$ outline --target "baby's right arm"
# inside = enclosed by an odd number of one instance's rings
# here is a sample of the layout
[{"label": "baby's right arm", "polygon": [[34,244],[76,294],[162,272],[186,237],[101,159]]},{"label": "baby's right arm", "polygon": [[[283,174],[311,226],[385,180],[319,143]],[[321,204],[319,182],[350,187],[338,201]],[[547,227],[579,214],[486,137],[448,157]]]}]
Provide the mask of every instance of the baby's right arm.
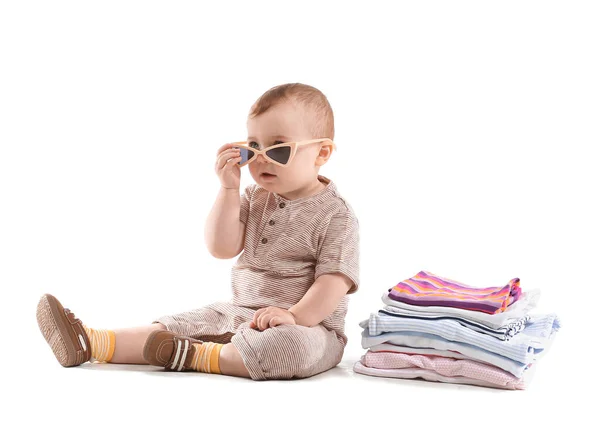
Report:
[{"label": "baby's right arm", "polygon": [[240,195],[238,189],[229,189],[221,187],[214,205],[208,217],[205,229],[205,241],[209,251],[214,257],[222,259],[228,259],[237,256],[242,250],[244,246],[245,234],[245,225],[240,219],[240,206],[241,208]]},{"label": "baby's right arm", "polygon": [[225,259],[233,258],[241,252],[244,246],[245,236],[245,225],[240,219],[241,202],[239,189],[240,185],[240,170],[238,162],[240,158],[239,153],[232,148],[232,144],[226,144],[218,150],[217,161],[215,167],[216,172],[221,182],[221,187],[207,220],[205,228],[205,241],[209,251],[214,257]]}]

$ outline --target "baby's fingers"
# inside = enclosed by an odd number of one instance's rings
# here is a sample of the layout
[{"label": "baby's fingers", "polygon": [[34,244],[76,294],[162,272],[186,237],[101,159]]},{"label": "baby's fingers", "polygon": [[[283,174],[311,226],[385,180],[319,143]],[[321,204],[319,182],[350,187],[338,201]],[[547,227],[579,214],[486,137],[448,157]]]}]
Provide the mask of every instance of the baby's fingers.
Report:
[{"label": "baby's fingers", "polygon": [[221,154],[217,160],[217,169],[221,169],[228,164],[234,165],[241,160],[241,155],[240,157],[239,152],[232,149],[232,151]]},{"label": "baby's fingers", "polygon": [[280,317],[278,316],[276,316],[272,318],[271,319],[269,322],[269,326],[271,327],[274,327],[278,325],[282,324],[282,321]]},{"label": "baby's fingers", "polygon": [[272,315],[266,312],[263,312],[259,317],[256,323],[258,327],[261,331],[267,329],[269,326],[269,322],[271,318]]},{"label": "baby's fingers", "polygon": [[250,323],[250,327],[253,328],[258,327],[258,321],[260,314],[266,310],[264,308],[260,308],[262,309],[259,309],[254,313],[252,321]]},{"label": "baby's fingers", "polygon": [[232,143],[226,143],[218,149],[217,153],[217,157],[228,149],[234,146],[236,144]]}]

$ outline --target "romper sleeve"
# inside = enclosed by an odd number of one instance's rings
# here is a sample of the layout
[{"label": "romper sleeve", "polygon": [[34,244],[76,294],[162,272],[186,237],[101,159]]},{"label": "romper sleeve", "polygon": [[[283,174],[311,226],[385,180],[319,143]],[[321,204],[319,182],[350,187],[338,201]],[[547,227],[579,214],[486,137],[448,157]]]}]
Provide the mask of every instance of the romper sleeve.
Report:
[{"label": "romper sleeve", "polygon": [[239,220],[246,224],[248,219],[250,207],[250,201],[256,184],[249,184],[245,189],[243,193],[241,193],[240,198],[241,207],[240,208],[240,215]]},{"label": "romper sleeve", "polygon": [[348,277],[354,283],[347,293],[350,294],[357,292],[359,285],[359,225],[358,220],[351,210],[346,207],[332,216],[328,225],[320,248],[317,257],[317,261],[315,267],[315,280],[323,274],[332,273],[342,273]]}]

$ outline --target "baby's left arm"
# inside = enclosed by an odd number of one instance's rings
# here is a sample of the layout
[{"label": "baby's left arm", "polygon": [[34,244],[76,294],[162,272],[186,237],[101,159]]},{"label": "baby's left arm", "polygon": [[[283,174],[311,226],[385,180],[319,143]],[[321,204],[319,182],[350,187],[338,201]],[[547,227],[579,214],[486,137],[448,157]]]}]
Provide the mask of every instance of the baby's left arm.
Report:
[{"label": "baby's left arm", "polygon": [[287,310],[277,307],[268,307],[257,310],[251,323],[252,328],[257,327],[261,330],[281,324],[295,324],[310,327],[317,325],[332,313],[333,313],[345,295],[355,293],[359,286],[359,228],[358,221],[354,213],[346,207],[331,217],[329,222],[319,251],[314,275],[315,281],[300,301]]},{"label": "baby's left arm", "polygon": [[317,325],[334,311],[342,299],[348,292],[349,289],[354,285],[351,279],[340,273],[333,273],[320,275],[300,301],[296,304],[287,310],[277,307],[268,307],[257,310],[254,315],[253,319],[250,323],[251,328],[257,328],[262,331],[268,328],[283,324],[292,324],[310,327]]},{"label": "baby's left arm", "polygon": [[309,327],[317,325],[333,312],[347,293],[349,289],[353,286],[353,282],[346,275],[339,273],[333,273],[331,274],[324,274],[318,277],[302,299],[288,310],[293,314],[297,325],[301,325]]},{"label": "baby's left arm", "polygon": [[301,325],[310,326],[317,325],[334,311],[345,295],[354,293],[358,290],[359,282],[359,226],[357,218],[349,208],[345,206],[330,218],[319,252],[315,269],[315,281],[301,300],[289,309],[296,318],[296,322]]}]

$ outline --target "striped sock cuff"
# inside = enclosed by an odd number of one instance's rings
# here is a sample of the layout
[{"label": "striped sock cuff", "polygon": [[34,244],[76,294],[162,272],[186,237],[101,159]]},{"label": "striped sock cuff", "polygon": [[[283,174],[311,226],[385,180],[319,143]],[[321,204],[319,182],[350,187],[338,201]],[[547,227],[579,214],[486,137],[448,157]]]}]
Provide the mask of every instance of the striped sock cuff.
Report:
[{"label": "striped sock cuff", "polygon": [[85,326],[83,326],[87,334],[91,344],[92,352],[92,358],[97,361],[102,362],[110,362],[114,353],[116,341],[114,331],[110,330],[92,329]]},{"label": "striped sock cuff", "polygon": [[192,364],[193,369],[200,372],[213,373],[221,374],[219,363],[220,351],[224,344],[222,344],[211,342],[204,342],[201,344],[193,344],[196,351]]}]

